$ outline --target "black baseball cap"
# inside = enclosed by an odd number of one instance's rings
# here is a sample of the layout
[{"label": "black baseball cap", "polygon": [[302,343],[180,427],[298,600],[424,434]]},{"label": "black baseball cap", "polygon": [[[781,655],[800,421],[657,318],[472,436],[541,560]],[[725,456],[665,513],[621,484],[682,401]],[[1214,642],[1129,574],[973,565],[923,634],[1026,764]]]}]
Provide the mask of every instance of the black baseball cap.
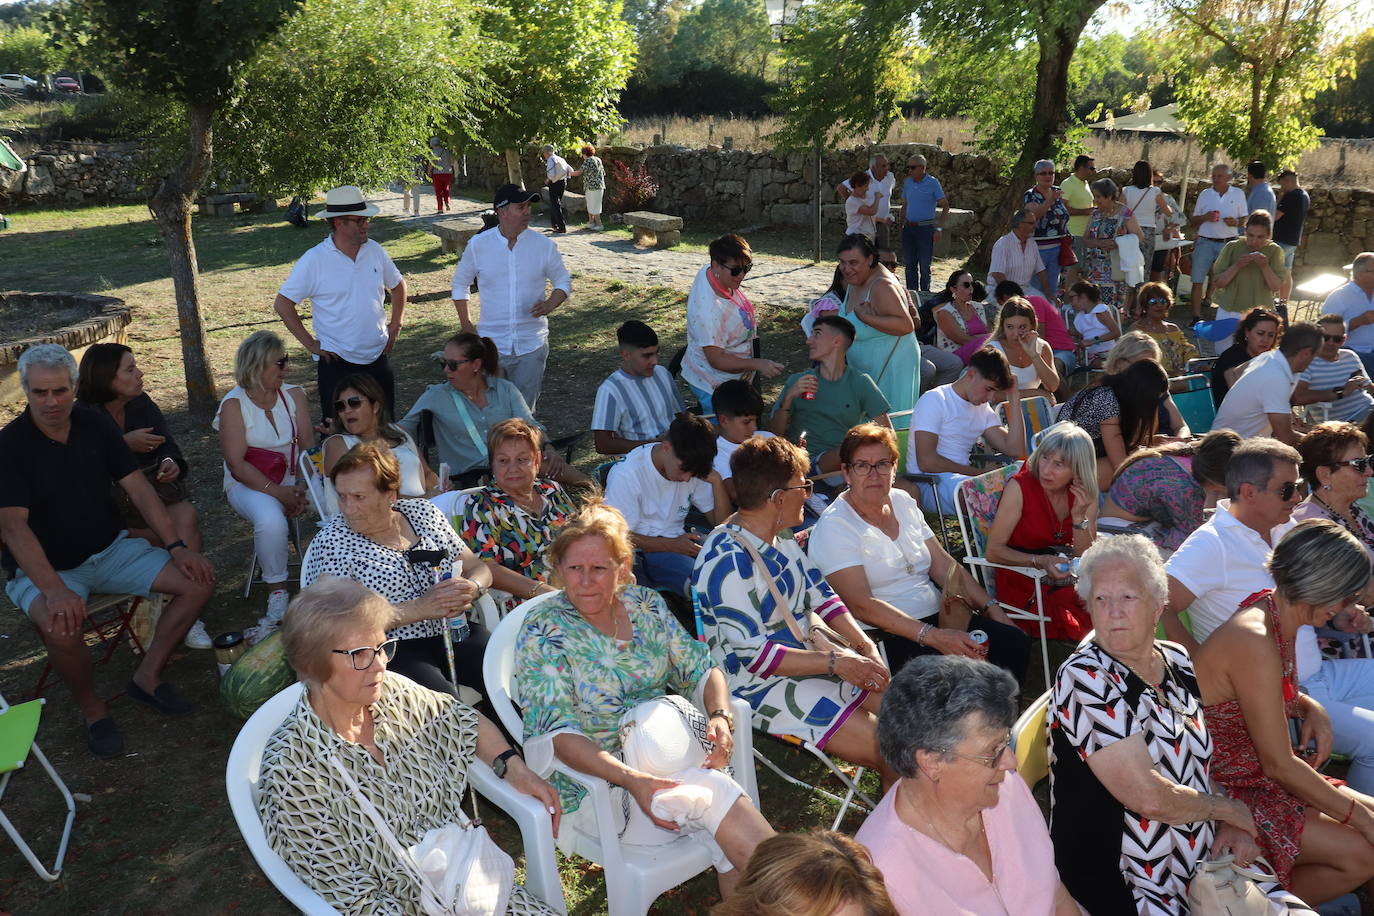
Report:
[{"label": "black baseball cap", "polygon": [[511,203],[524,203],[539,199],[540,195],[535,191],[529,191],[521,188],[515,184],[509,183],[499,187],[495,193],[493,204],[493,209],[498,210]]}]

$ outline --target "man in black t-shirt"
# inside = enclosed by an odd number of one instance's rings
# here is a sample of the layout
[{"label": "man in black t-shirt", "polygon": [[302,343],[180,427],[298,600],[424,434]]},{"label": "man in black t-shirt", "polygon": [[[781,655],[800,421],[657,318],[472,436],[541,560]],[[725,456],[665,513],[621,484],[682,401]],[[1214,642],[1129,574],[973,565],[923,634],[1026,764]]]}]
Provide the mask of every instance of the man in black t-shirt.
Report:
[{"label": "man in black t-shirt", "polygon": [[[77,363],[65,349],[53,343],[27,349],[18,362],[21,384],[29,404],[26,411],[0,431],[0,559],[8,575],[6,594],[30,618],[47,648],[52,665],[70,689],[85,718],[88,747],[99,757],[121,753],[124,744],[103,700],[95,691],[89,654],[83,638],[86,598],[92,593],[170,595],[143,658],[126,688],[128,695],[168,715],[192,712],[196,706],[178,694],[161,676],[168,659],[212,594],[213,570],[208,561],[181,542],[162,503],[115,426],[93,408],[75,405]],[[165,550],[128,535],[110,492],[117,482],[167,546]]]},{"label": "man in black t-shirt", "polygon": [[1271,239],[1283,249],[1288,273],[1284,279],[1279,292],[1280,298],[1286,301],[1291,293],[1292,281],[1292,270],[1295,252],[1301,241],[1306,217],[1310,208],[1309,194],[1299,184],[1298,176],[1293,170],[1284,170],[1278,175],[1279,197]]}]

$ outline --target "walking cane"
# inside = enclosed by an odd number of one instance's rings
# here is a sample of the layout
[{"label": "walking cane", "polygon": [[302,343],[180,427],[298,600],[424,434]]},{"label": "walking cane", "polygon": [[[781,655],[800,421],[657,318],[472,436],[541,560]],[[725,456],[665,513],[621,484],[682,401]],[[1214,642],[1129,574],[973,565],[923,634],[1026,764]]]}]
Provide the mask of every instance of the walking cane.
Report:
[{"label": "walking cane", "polygon": [[[409,553],[410,560],[417,565],[427,565],[430,569],[435,584],[452,576],[452,570],[448,552],[444,550],[419,550],[411,549]],[[452,628],[451,619],[445,618],[443,640],[451,683],[457,685],[455,656],[452,644]]]}]

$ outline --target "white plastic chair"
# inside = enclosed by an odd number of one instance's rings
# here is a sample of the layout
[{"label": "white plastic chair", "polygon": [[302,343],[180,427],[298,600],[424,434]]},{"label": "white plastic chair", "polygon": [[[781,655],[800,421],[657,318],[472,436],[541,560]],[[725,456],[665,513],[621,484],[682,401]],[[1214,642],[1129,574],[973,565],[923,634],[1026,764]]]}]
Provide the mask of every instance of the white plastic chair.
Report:
[{"label": "white plastic chair", "polygon": [[[559,848],[602,865],[605,873],[609,916],[645,916],[656,897],[712,866],[706,848],[684,836],[664,845],[644,846],[621,843],[614,817],[609,786],[604,780],[582,773],[555,759],[554,769],[589,790],[582,803],[592,805],[596,823],[596,835],[578,831],[565,820],[560,828]],[[528,611],[562,592],[550,592],[531,599],[512,609],[492,632],[484,658],[484,678],[488,699],[507,731],[524,743],[523,722],[513,700],[516,643]],[[731,763],[735,778],[758,807],[758,792],[752,760],[753,751],[749,704],[732,698],[732,711],[735,717],[734,745]]]},{"label": "white plastic chair", "polygon": [[469,488],[445,491],[430,498],[430,502],[438,508],[446,518],[452,519],[462,514],[468,498],[482,488],[477,486]]},{"label": "white plastic chair", "polygon": [[30,757],[37,760],[61,794],[66,805],[66,813],[54,862],[50,870],[42,863],[7,815],[0,809],[0,824],[38,875],[48,882],[56,881],[61,872],[75,817],[75,805],[74,798],[61,778],[41,750],[35,740],[45,700],[40,698],[12,707],[0,694],[0,756],[0,799],[2,799],[14,772],[24,767]]},{"label": "white plastic chair", "polygon": [[320,446],[301,451],[298,461],[301,478],[305,482],[309,496],[320,520],[321,527],[331,518],[338,513],[337,497],[333,495],[332,483],[322,475],[314,459],[320,452]]},{"label": "white plastic chair", "polygon": [[[279,692],[260,707],[243,725],[232,747],[226,769],[226,787],[231,809],[243,837],[263,873],[290,903],[307,916],[337,916],[338,911],[301,880],[269,845],[256,806],[261,760],[267,740],[296,705],[305,686],[299,682]],[[525,847],[525,888],[560,913],[566,913],[554,850],[551,818],[540,802],[515,790],[495,775],[489,767],[475,758],[468,767],[468,779],[478,792],[509,815],[518,824]]]}]

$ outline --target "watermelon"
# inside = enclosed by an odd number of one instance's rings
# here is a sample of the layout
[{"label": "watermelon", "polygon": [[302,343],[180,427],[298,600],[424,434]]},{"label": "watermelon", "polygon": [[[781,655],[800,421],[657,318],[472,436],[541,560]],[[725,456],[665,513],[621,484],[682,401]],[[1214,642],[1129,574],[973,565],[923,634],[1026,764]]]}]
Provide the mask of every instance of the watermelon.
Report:
[{"label": "watermelon", "polygon": [[237,659],[221,680],[221,697],[226,710],[231,714],[245,720],[271,697],[297,681],[296,673],[288,663],[279,632],[273,632],[268,638],[255,645]]}]

